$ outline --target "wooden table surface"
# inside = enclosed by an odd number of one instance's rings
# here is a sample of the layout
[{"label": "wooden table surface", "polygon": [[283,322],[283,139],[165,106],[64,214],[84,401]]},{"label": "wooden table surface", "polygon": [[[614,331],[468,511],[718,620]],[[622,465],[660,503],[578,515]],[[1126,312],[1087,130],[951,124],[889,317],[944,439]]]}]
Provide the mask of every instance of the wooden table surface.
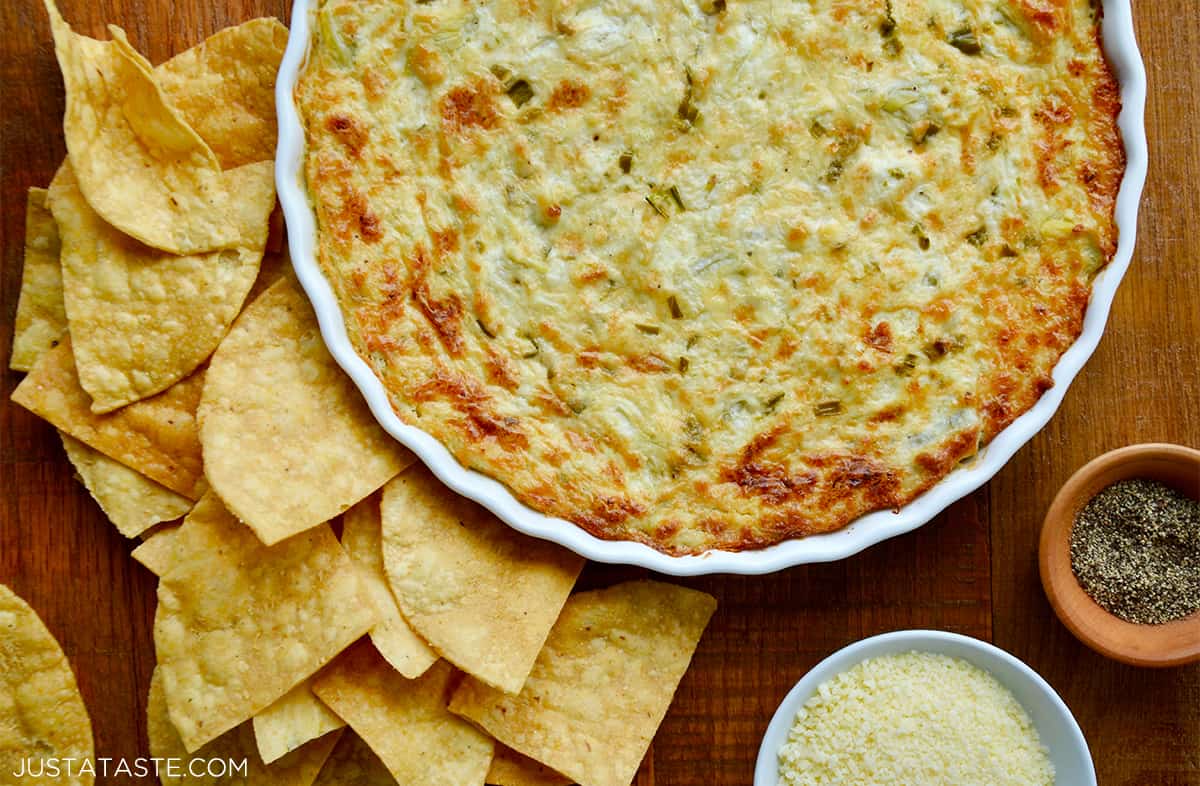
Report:
[{"label": "wooden table surface", "polygon": [[[1200,784],[1200,666],[1158,671],[1137,670],[1103,659],[1079,644],[1055,619],[1037,581],[1036,550],[1040,521],[1054,493],[1074,469],[1102,451],[1151,440],[1200,446],[1200,12],[1179,0],[1135,0],[1137,31],[1151,81],[1147,118],[1151,158],[1134,262],[1117,298],[1106,336],[1052,421],[992,482],[913,534],[894,539],[840,563],[797,568],[763,578],[717,577],[685,582],[716,594],[721,604],[636,781],[639,786],[742,786],[750,783],[759,739],[780,698],[811,666],[839,647],[866,636],[900,628],[940,628],[990,640],[1028,662],[1056,688],[1079,718],[1104,786]],[[146,756],[144,711],[153,657],[151,628],[156,580],[127,556],[131,547],[106,520],[73,476],[53,429],[7,401],[20,375],[5,371],[0,409],[0,583],[8,584],[40,613],[70,658],[93,719],[97,756]],[[6,369],[21,270],[25,189],[46,185],[64,155],[61,127],[63,93],[41,0],[4,0],[0,5],[0,303],[0,365]],[[285,0],[59,0],[63,13],[81,32],[102,37],[105,22],[124,26],[132,41],[156,63],[224,26],[269,13],[287,19]],[[591,565],[582,579],[588,585],[605,584],[643,571]]]}]

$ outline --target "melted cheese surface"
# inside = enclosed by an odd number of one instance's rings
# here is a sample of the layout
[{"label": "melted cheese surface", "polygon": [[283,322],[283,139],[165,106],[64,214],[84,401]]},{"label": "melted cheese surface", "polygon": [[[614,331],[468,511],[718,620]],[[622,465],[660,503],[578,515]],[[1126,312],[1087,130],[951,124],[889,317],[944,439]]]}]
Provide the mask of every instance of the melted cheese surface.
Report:
[{"label": "melted cheese surface", "polygon": [[323,0],[315,40],[297,95],[307,127],[306,180],[318,216],[320,261],[337,294],[354,344],[386,384],[400,418],[435,435],[465,464],[505,482],[522,502],[606,537],[641,540],[669,553],[751,548],[843,526],[865,512],[900,506],[945,475],[1028,407],[1051,385],[1050,370],[1080,331],[1091,279],[1116,250],[1113,204],[1125,163],[1114,119],[1120,105],[1115,83],[1098,47],[1098,22],[1087,0],[431,0]]}]

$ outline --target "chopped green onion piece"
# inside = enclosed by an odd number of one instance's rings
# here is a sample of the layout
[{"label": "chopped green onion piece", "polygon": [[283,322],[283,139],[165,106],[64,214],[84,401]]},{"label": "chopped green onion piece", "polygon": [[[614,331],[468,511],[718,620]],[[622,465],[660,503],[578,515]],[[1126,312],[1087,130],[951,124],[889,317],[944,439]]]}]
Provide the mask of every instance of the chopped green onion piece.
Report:
[{"label": "chopped green onion piece", "polygon": [[672,318],[677,319],[682,318],[683,314],[675,295],[670,295],[667,300],[668,305]]},{"label": "chopped green onion piece", "polygon": [[917,238],[919,248],[924,251],[929,249],[931,245],[930,239],[925,232],[922,224],[917,223],[913,227],[912,232]]},{"label": "chopped green onion piece", "polygon": [[693,76],[690,68],[685,67],[686,87],[685,92],[677,111],[678,118],[685,122],[688,126],[695,125],[699,116],[699,110],[695,105],[693,101]]},{"label": "chopped green onion piece", "polygon": [[978,55],[982,53],[982,47],[974,31],[969,28],[961,28],[951,33],[948,39],[949,44],[965,54],[970,55]]},{"label": "chopped green onion piece", "polygon": [[923,347],[923,351],[926,356],[933,360],[943,357],[953,350],[961,348],[964,342],[961,337],[956,336],[954,337],[945,337],[939,338]]},{"label": "chopped green onion piece", "polygon": [[660,327],[656,325],[641,323],[635,323],[635,327],[641,332],[648,335],[658,335],[661,331]]},{"label": "chopped green onion piece", "polygon": [[668,214],[648,195],[644,197],[646,202],[663,218],[667,218]]},{"label": "chopped green onion piece", "polygon": [[918,360],[918,356],[909,352],[899,363],[894,366],[894,370],[898,375],[903,376],[907,375],[916,368]]},{"label": "chopped green onion piece", "polygon": [[681,211],[687,210],[676,185],[671,185],[668,190],[668,192]]},{"label": "chopped green onion piece", "polygon": [[695,125],[699,116],[699,110],[691,101],[690,90],[688,95],[680,105],[678,112],[680,118],[690,125]]},{"label": "chopped green onion piece", "polygon": [[814,414],[819,417],[824,417],[842,413],[842,403],[838,399],[817,404],[814,408]]},{"label": "chopped green onion piece", "polygon": [[527,81],[519,79],[507,88],[506,92],[517,107],[521,106],[530,100],[534,96],[534,91]]},{"label": "chopped green onion piece", "polygon": [[620,154],[618,161],[619,166],[622,172],[626,174],[629,174],[631,170],[633,161],[633,153],[629,151],[626,151]]},{"label": "chopped green onion piece", "polygon": [[884,18],[880,25],[880,33],[883,37],[888,38],[892,37],[896,31],[897,25],[893,12],[893,8],[891,0],[887,0],[885,14]]},{"label": "chopped green onion piece", "polygon": [[822,179],[827,183],[836,183],[840,178],[844,169],[844,163],[841,159],[836,159],[831,162]]},{"label": "chopped green onion piece", "polygon": [[678,361],[678,368],[680,373],[686,373],[689,367],[689,361],[687,357],[681,356]]}]

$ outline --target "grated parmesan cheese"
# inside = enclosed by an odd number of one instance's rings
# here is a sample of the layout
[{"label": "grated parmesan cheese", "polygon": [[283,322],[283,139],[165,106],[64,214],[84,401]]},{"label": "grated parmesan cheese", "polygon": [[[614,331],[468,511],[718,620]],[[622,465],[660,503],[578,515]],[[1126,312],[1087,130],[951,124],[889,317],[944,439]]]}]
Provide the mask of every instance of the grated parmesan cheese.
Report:
[{"label": "grated parmesan cheese", "polygon": [[821,784],[955,786],[1051,786],[1055,771],[1028,715],[1012,694],[989,673],[961,659],[933,653],[910,652],[868,659],[823,683],[799,711],[780,755],[780,786],[816,786]]}]

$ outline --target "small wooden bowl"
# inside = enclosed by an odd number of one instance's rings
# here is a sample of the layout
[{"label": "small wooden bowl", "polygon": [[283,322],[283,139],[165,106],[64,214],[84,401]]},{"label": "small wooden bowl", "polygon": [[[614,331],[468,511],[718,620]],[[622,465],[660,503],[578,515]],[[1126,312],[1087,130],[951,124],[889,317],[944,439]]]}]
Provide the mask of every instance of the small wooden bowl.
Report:
[{"label": "small wooden bowl", "polygon": [[1121,619],[1098,605],[1080,586],[1071,567],[1069,547],[1070,536],[1077,513],[1095,494],[1111,484],[1127,479],[1142,478],[1159,481],[1194,499],[1200,499],[1200,451],[1172,444],[1142,444],[1123,448],[1101,455],[1077,471],[1061,488],[1047,512],[1040,539],[1040,575],[1045,592],[1058,617],[1078,639],[1101,654],[1130,665],[1145,667],[1169,667],[1200,661],[1200,611],[1178,620],[1158,625],[1134,624]]}]

